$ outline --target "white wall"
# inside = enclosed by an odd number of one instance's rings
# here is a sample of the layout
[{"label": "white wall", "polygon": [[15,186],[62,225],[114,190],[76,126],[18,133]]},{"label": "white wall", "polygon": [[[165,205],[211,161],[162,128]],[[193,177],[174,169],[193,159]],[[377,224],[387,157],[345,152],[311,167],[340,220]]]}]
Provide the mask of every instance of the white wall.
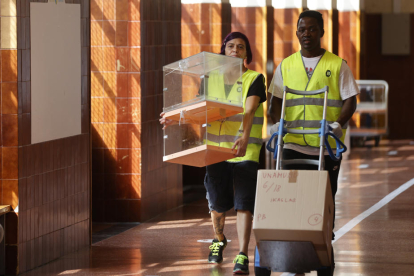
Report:
[{"label": "white wall", "polygon": [[31,23],[31,139],[32,144],[81,134],[81,41],[80,4],[65,4],[61,2],[37,3],[30,2]]}]

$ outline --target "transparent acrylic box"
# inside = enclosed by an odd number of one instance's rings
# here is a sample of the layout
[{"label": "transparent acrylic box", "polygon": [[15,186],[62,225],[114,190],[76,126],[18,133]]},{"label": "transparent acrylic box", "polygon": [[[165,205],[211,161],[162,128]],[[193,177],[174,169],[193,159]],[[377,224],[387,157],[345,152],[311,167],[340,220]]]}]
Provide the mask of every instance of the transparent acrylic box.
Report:
[{"label": "transparent acrylic box", "polygon": [[351,136],[356,137],[379,137],[388,134],[388,82],[381,80],[356,80],[359,87],[360,93],[357,97],[357,108],[353,116],[353,124],[351,125],[350,132]]},{"label": "transparent acrylic box", "polygon": [[[163,99],[164,105],[164,117],[175,122],[164,130],[164,161],[200,167],[226,160],[234,157],[232,150],[210,142],[207,129],[211,127],[220,127],[221,122],[232,116],[243,112],[242,77],[242,59],[207,52],[203,52],[163,67],[164,79]],[[210,138],[217,142],[220,137]]]}]

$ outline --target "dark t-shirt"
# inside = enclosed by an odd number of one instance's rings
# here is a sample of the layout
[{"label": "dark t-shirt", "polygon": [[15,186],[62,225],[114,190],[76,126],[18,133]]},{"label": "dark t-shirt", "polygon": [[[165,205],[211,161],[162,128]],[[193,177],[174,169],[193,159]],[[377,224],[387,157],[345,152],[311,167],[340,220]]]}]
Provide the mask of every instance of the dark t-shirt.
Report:
[{"label": "dark t-shirt", "polygon": [[266,95],[266,88],[264,82],[264,78],[263,74],[260,74],[255,80],[250,87],[247,94],[247,97],[252,96],[259,96],[260,98],[260,103],[265,102],[267,98]]}]

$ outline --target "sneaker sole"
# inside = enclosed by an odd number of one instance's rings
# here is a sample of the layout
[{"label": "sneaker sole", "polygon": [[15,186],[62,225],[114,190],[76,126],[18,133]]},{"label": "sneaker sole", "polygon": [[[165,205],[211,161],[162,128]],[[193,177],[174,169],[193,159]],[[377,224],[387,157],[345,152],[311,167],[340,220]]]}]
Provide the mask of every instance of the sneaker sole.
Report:
[{"label": "sneaker sole", "polygon": [[209,264],[219,264],[223,262],[223,260],[222,260],[218,262],[214,261],[208,261]]},{"label": "sneaker sole", "polygon": [[235,270],[233,272],[234,275],[249,275],[249,271]]}]

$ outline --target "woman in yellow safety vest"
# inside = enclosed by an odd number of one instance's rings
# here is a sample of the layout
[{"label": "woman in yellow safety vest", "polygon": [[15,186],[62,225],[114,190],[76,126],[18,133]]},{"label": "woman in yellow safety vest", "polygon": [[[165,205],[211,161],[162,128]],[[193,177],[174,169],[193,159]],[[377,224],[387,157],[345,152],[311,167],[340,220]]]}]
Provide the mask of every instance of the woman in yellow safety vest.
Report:
[{"label": "woman in yellow safety vest", "polygon": [[[207,129],[207,143],[213,145],[235,149],[235,157],[227,161],[207,166],[204,184],[206,189],[215,234],[215,238],[209,248],[210,252],[208,258],[208,263],[219,263],[223,261],[223,251],[227,244],[227,240],[223,232],[225,220],[225,212],[234,207],[237,212],[237,228],[240,252],[233,261],[235,263],[234,274],[247,274],[249,261],[247,256],[252,224],[252,216],[254,208],[257,174],[260,150],[262,145],[263,107],[262,103],[266,101],[266,93],[265,80],[262,74],[246,68],[245,65],[252,61],[252,52],[249,41],[245,35],[239,32],[232,32],[226,36],[223,42],[220,54],[244,59],[242,82],[242,91],[232,88],[226,97],[230,97],[234,93],[242,93],[244,112],[219,121],[213,122]],[[223,85],[227,85],[223,79],[217,78],[211,75],[208,80],[208,90],[209,96],[219,93],[223,93]]]}]

